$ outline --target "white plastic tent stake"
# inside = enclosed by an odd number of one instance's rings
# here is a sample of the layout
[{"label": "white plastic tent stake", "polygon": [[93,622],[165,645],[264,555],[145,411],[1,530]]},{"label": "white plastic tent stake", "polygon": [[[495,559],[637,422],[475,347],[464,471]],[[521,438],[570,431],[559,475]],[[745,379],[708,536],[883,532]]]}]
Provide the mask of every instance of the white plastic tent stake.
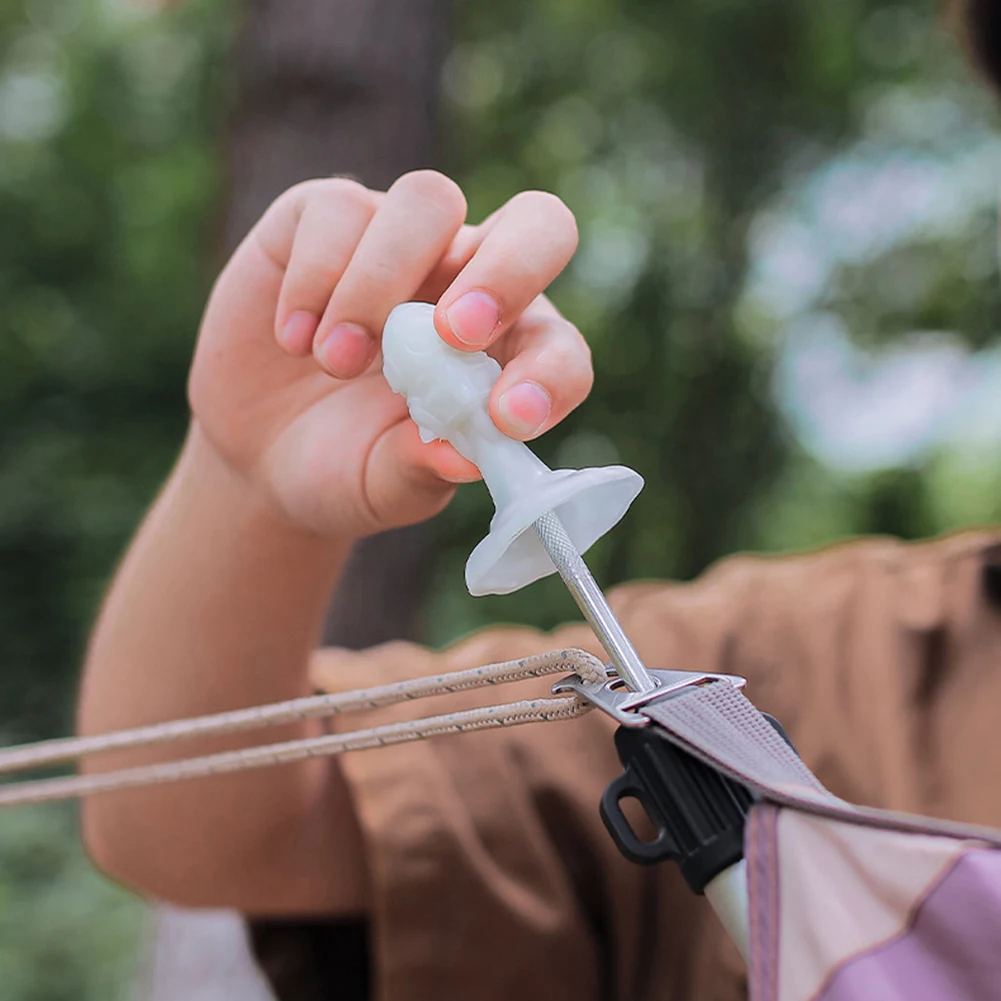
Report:
[{"label": "white plastic tent stake", "polygon": [[501,371],[500,365],[486,354],[459,351],[446,344],[435,331],[432,304],[414,302],[400,305],[390,314],[383,332],[384,374],[391,388],[407,398],[409,410],[424,441],[447,440],[479,469],[496,507],[488,535],[477,545],[466,563],[466,584],[472,595],[510,593],[558,570],[626,683],[639,692],[654,684],[580,556],[620,520],[643,486],[640,475],[624,466],[552,471],[523,443],[507,437],[493,424],[488,408],[490,393]]}]

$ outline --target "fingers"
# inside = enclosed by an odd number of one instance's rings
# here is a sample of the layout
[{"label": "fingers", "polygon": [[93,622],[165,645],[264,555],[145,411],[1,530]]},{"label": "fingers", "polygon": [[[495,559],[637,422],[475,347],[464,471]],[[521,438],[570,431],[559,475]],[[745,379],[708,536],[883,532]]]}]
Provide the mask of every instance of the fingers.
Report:
[{"label": "fingers", "polygon": [[371,192],[353,181],[332,179],[317,186],[302,208],[286,265],[286,271],[276,311],[276,335],[281,346],[292,355],[304,356],[309,354],[321,318],[327,306],[332,290],[340,280],[357,246],[376,211],[376,201]]},{"label": "fingers", "polygon": [[486,233],[486,222],[476,226],[466,225],[462,226],[445,253],[427,277],[424,283],[418,291],[415,298],[427,302],[437,302],[452,283],[457,275],[469,262],[482,243]]},{"label": "fingers", "polygon": [[540,294],[567,265],[577,246],[577,228],[573,214],[558,197],[542,192],[525,192],[516,196],[492,219],[476,251],[441,297],[435,312],[435,321],[439,334],[454,347],[481,350],[493,343]]},{"label": "fingers", "polygon": [[[491,351],[508,363],[491,396],[491,413],[498,426],[513,438],[530,439],[557,423],[586,397],[592,383],[590,354],[580,334],[540,294],[567,264],[578,243],[572,212],[555,196],[537,191],[519,194],[479,226],[464,226],[466,207],[461,191],[450,179],[429,170],[405,175],[383,196],[350,181],[335,179],[301,184],[277,201],[260,225],[266,250],[286,272],[276,316],[276,337],[288,353],[303,356],[311,351],[322,369],[345,380],[362,373],[374,362],[385,318],[396,304],[417,297],[439,301],[434,320],[443,339],[457,347],[482,350],[504,337]],[[422,462],[438,476],[454,482],[475,477],[475,469],[444,444],[422,453]]]},{"label": "fingers", "polygon": [[419,465],[428,470],[441,480],[450,484],[458,484],[475,482],[481,479],[482,475],[476,466],[459,454],[451,444],[441,440],[425,443],[420,439],[418,430],[416,459]]},{"label": "fingers", "polygon": [[511,437],[524,440],[535,437],[561,421],[586,398],[593,384],[593,373],[590,351],[583,337],[573,325],[563,318],[545,297],[539,296],[500,344],[506,364],[491,393],[490,406],[491,417],[500,430]]},{"label": "fingers", "polygon": [[392,186],[374,214],[333,291],[313,338],[313,353],[321,367],[337,377],[350,378],[365,370],[374,358],[384,323],[394,305],[412,299],[454,240],[465,219],[466,202],[458,186],[443,175],[430,171],[420,171],[405,175]]}]

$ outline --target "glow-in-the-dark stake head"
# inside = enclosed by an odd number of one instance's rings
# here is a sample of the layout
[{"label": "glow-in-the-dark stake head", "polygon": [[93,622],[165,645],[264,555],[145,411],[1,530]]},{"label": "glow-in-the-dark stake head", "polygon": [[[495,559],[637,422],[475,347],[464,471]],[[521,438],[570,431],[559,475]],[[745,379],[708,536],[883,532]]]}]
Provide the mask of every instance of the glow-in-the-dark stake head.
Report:
[{"label": "glow-in-the-dark stake head", "polygon": [[432,304],[412,302],[398,306],[389,316],[383,334],[384,375],[392,389],[406,397],[410,413],[424,441],[447,440],[480,470],[496,508],[488,536],[475,547],[466,564],[466,582],[471,595],[510,593],[556,570],[532,528],[537,519],[550,510],[557,514],[581,554],[620,520],[643,486],[641,475],[626,467],[614,466],[577,470],[550,470],[526,445],[502,434],[488,414],[490,392],[501,371],[500,365],[484,353],[462,352],[445,343],[434,328]]}]

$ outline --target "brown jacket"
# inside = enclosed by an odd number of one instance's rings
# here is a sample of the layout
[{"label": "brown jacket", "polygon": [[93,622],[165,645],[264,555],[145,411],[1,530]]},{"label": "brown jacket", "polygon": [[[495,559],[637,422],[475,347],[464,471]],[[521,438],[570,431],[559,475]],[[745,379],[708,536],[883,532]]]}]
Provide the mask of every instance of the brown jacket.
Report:
[{"label": "brown jacket", "polygon": [[[349,755],[342,759],[366,839],[374,892],[370,922],[372,996],[383,1001],[608,1001],[736,1001],[746,993],[742,965],[703,899],[692,897],[672,865],[641,870],[619,857],[597,814],[602,787],[618,772],[610,720],[596,712],[578,720],[449,737]],[[1001,827],[1001,755],[994,750],[1001,725],[1001,533],[978,531],[918,545],[871,538],[788,558],[728,558],[692,584],[639,583],[616,589],[611,601],[648,667],[736,673],[747,677],[751,701],[780,719],[806,762],[835,794],[856,802]],[[360,653],[321,651],[316,664],[317,684],[332,691],[458,669],[571,645],[601,653],[587,627],[571,624],[549,635],[516,626],[484,630],[440,653],[397,642]],[[327,984],[285,990],[310,963],[287,961],[291,931],[262,925],[256,929],[260,959],[289,1001],[347,997],[333,971]],[[348,717],[351,727],[548,692],[548,680]]]}]

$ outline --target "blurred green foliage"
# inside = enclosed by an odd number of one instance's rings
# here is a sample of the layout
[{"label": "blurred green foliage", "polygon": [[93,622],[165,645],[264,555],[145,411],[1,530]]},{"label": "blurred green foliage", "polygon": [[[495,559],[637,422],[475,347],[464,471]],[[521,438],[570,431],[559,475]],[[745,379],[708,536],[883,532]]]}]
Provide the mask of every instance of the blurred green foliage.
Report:
[{"label": "blurred green foliage", "polygon": [[123,990],[138,969],[141,916],[139,905],[128,895],[99,876],[79,848],[72,808],[63,805],[43,810],[31,809],[9,813],[0,820],[0,997],[5,1001],[109,1001],[124,996]]},{"label": "blurred green foliage", "polygon": [[[785,275],[774,275],[762,297],[755,272],[769,231],[798,224],[818,232],[815,180],[843,161],[875,170],[889,159],[940,166],[942,187],[964,181],[941,164],[983,146],[993,108],[967,67],[935,0],[690,0],[668,3],[625,0],[515,0],[506,4],[466,3],[459,8],[458,41],[445,74],[453,165],[469,196],[474,216],[481,216],[522,187],[557,191],[577,213],[583,239],[575,261],[553,294],[592,344],[598,383],[588,403],[538,445],[549,461],[570,465],[622,461],[642,472],[648,484],[625,521],[595,548],[591,561],[604,583],[639,577],[691,576],[725,553],[744,548],[796,549],[858,532],[890,532],[912,538],[1001,513],[996,481],[941,474],[943,455],[908,456],[902,467],[855,474],[828,468],[806,451],[781,414],[773,371],[785,337],[798,320],[836,316],[858,346],[875,352],[916,330],[948,331],[977,348],[995,339],[1000,302],[994,202],[959,200],[947,226],[886,235],[875,203],[860,228],[873,231],[867,245],[828,260],[818,294],[796,311],[780,308]],[[550,579],[515,595],[470,602],[462,589],[460,567],[491,511],[484,493],[468,490],[449,511],[428,631],[437,640],[500,618],[551,626],[576,613],[558,580]]]},{"label": "blurred green foliage", "polygon": [[[506,5],[467,0],[455,10],[456,41],[444,74],[447,159],[479,218],[523,187],[558,191],[579,215],[582,248],[553,295],[592,343],[598,380],[592,399],[538,447],[557,466],[624,462],[641,471],[649,484],[628,519],[594,550],[593,566],[604,583],[640,576],[691,576],[721,554],[743,547],[793,548],[869,530],[917,536],[1001,515],[1001,473],[996,440],[941,439],[882,464],[832,465],[797,422],[803,417],[781,379],[802,330],[844,329],[862,376],[924,331],[989,361],[997,332],[997,260],[990,103],[974,86],[933,0],[892,3],[856,0],[510,0]],[[184,373],[211,270],[216,201],[223,196],[217,155],[226,100],[230,4],[193,0],[156,16],[135,0],[0,0],[0,602],[0,735],[6,741],[65,731],[86,630],[116,558],[168,468],[184,432]],[[108,999],[126,972],[137,906],[89,873],[72,836],[68,812],[45,808],[0,816],[0,1000]],[[462,587],[461,563],[484,530],[489,508],[482,488],[466,488],[439,524],[441,553],[425,618],[429,639],[443,642],[481,623],[503,619],[549,626],[575,613],[558,580],[542,582],[513,597],[472,601]],[[907,226],[927,208],[920,202],[892,227],[882,202],[851,208],[857,191],[915,175],[956,196],[929,224]]]},{"label": "blurred green foliage", "polygon": [[[0,427],[0,738],[4,743],[69,730],[75,681],[89,623],[123,544],[160,483],[185,431],[185,369],[208,284],[219,173],[216,153],[224,108],[223,62],[230,22],[221,3],[194,2],[156,19],[142,5],[91,0],[0,0]],[[106,1001],[120,995],[132,969],[141,911],[132,899],[100,878],[82,855],[70,810],[46,808],[0,815],[0,1000],[9,1001]]]},{"label": "blurred green foliage", "polygon": [[151,19],[140,4],[71,0],[4,0],[0,5],[0,423],[0,639],[2,730],[12,738],[68,727],[67,709],[87,625],[124,540],[153,494],[179,445],[185,424],[184,378],[198,316],[206,293],[218,170],[215,154],[223,109],[219,76],[227,33],[218,3],[186,3],[169,17]]}]

